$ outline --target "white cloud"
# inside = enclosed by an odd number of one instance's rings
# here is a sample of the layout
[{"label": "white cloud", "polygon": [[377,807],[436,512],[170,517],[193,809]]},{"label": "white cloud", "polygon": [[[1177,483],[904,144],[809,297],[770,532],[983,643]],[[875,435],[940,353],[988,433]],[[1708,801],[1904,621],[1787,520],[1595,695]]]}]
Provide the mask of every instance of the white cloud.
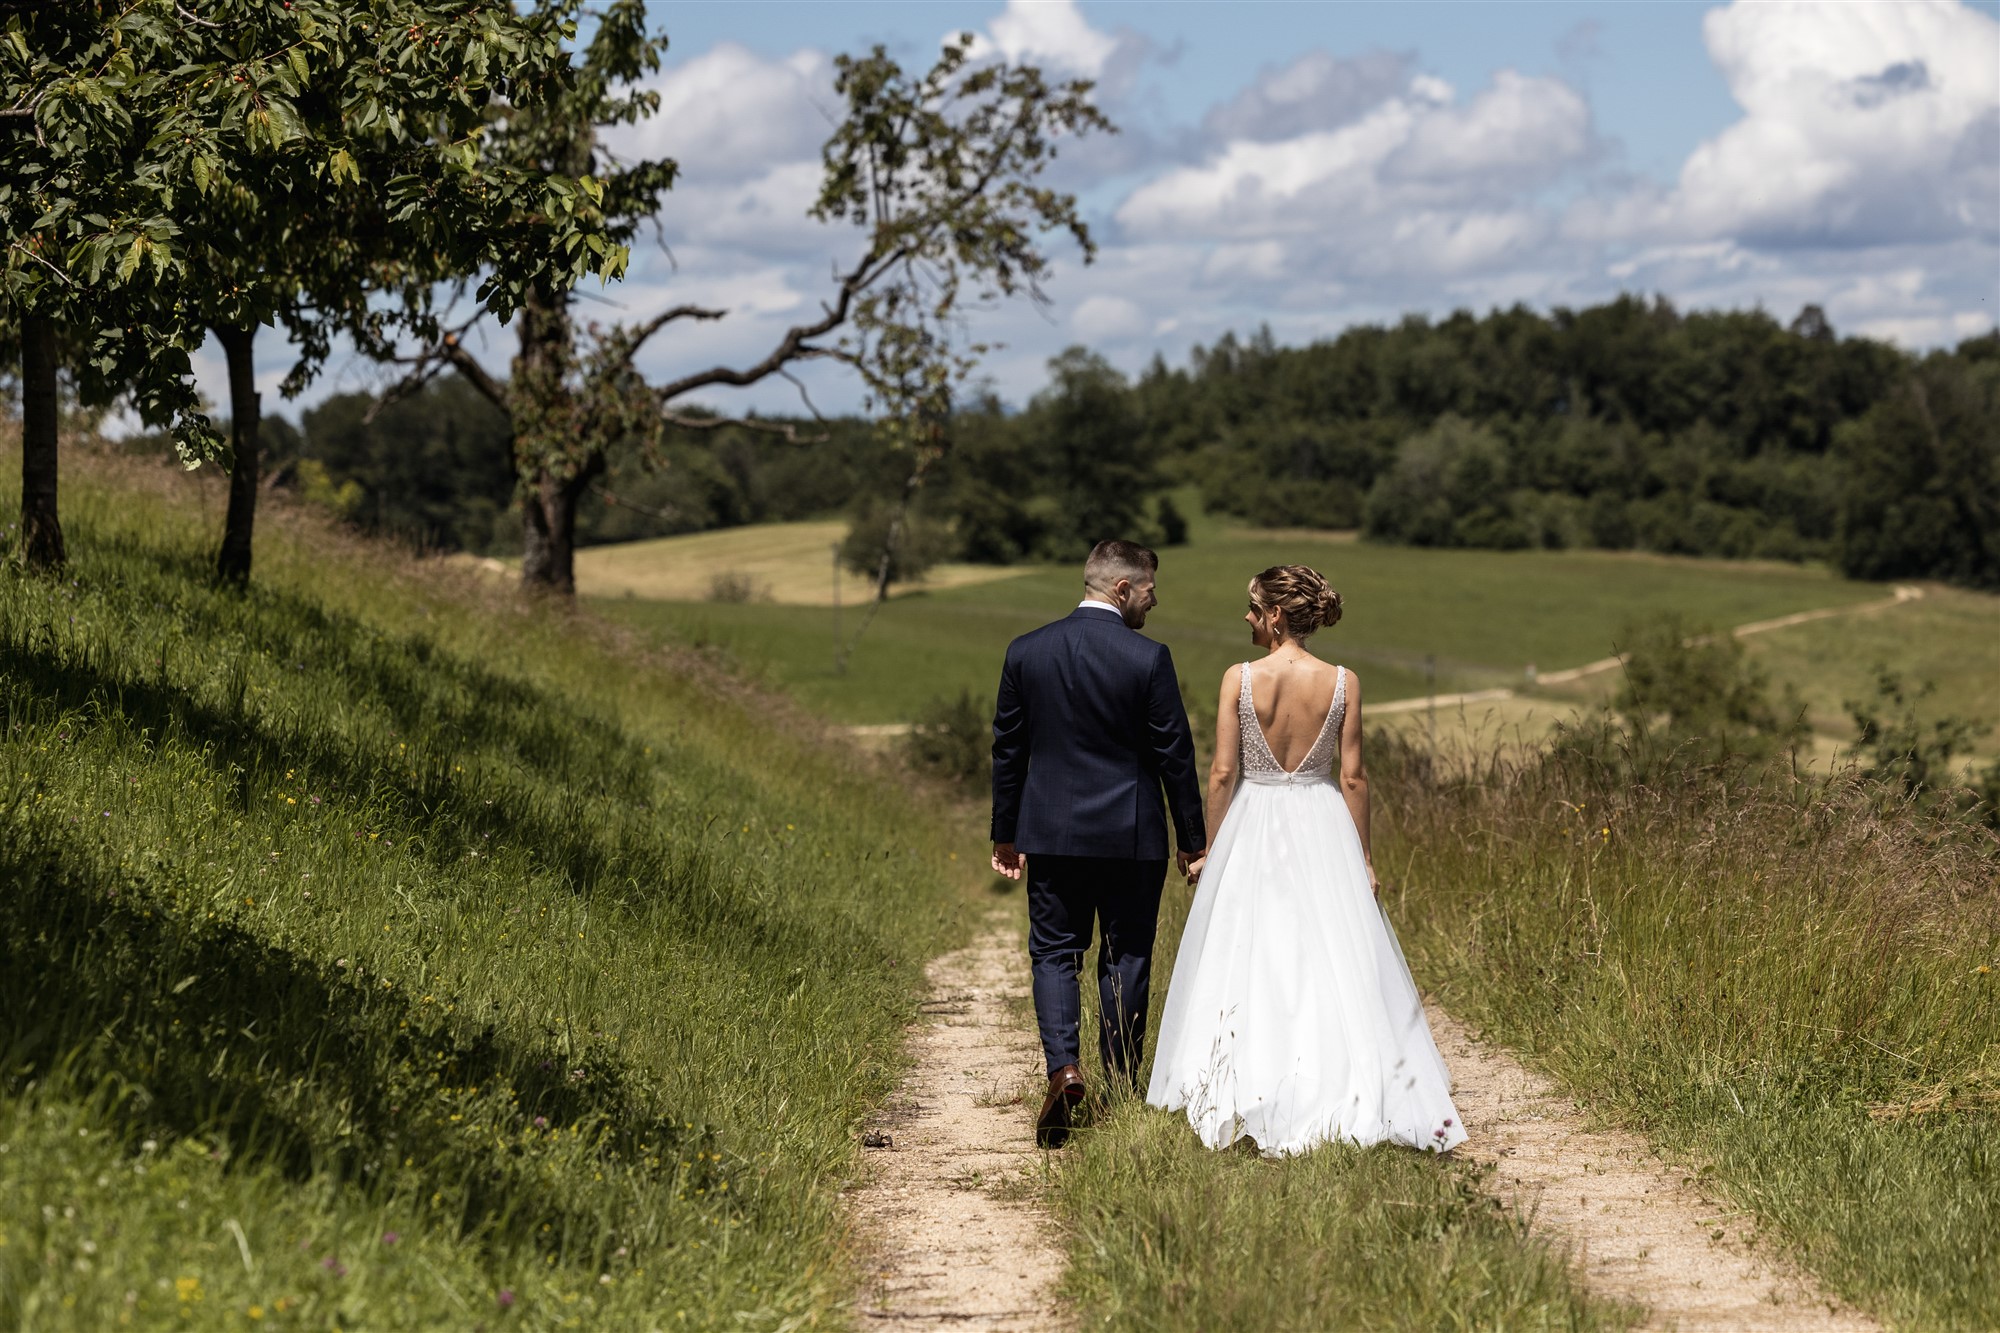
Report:
[{"label": "white cloud", "polygon": [[[1490,87],[1463,105],[1447,100],[1449,90],[1433,80],[1393,93],[1347,124],[1275,141],[1237,140],[1199,164],[1173,169],[1139,186],[1117,211],[1117,220],[1133,235],[1205,237],[1231,244],[1264,236],[1338,238],[1337,251],[1403,270],[1435,262],[1451,271],[1502,260],[1520,244],[1547,229],[1509,201],[1588,158],[1594,143],[1588,107],[1578,94],[1560,81],[1501,70]],[[1389,251],[1409,244],[1433,247],[1399,260]]]},{"label": "white cloud", "polygon": [[989,23],[986,33],[976,34],[971,54],[977,59],[997,54],[1010,62],[1033,61],[1076,76],[1095,78],[1102,76],[1119,49],[1119,37],[1092,28],[1072,0],[1009,0],[1005,11]]},{"label": "white cloud", "polygon": [[687,181],[739,180],[764,173],[775,163],[815,157],[832,128],[827,109],[833,105],[831,61],[822,53],[806,48],[783,60],[767,59],[735,43],[725,42],[698,56],[663,70],[650,86],[661,96],[657,114],[635,126],[618,128],[606,136],[611,148],[624,156],[671,157],[679,163]]},{"label": "white cloud", "polygon": [[1217,145],[1239,140],[1280,140],[1350,122],[1392,96],[1410,81],[1411,55],[1377,51],[1352,59],[1338,59],[1325,51],[1311,51],[1282,68],[1268,68],[1234,98],[1211,108],[1202,122],[1205,135]]},{"label": "white cloud", "polygon": [[1145,334],[1152,325],[1137,303],[1124,297],[1104,295],[1093,295],[1082,301],[1077,307],[1069,322],[1076,336],[1088,342],[1119,341]]},{"label": "white cloud", "polygon": [[1580,230],[1607,238],[1735,238],[1763,245],[1878,245],[1972,234],[2000,240],[2000,22],[1954,0],[1923,0],[1894,4],[1765,4],[1740,2],[1704,17],[1705,44],[1745,115],[1689,156],[1672,190],[1645,192],[1578,215]]}]

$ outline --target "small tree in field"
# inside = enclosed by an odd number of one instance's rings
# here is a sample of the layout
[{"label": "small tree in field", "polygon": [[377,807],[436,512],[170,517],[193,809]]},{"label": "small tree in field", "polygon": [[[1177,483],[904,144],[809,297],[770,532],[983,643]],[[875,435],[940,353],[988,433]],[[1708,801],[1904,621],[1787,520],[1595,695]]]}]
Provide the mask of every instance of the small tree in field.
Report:
[{"label": "small tree in field", "polygon": [[[656,441],[665,424],[713,430],[732,418],[688,415],[676,405],[700,389],[751,386],[806,360],[829,357],[855,368],[897,445],[913,450],[912,491],[941,448],[952,393],[982,349],[957,338],[966,313],[978,303],[1024,292],[1037,300],[1050,263],[1038,239],[1052,230],[1068,231],[1090,258],[1095,250],[1072,196],[1037,185],[1061,135],[1111,128],[1090,100],[1087,80],[1052,85],[1033,66],[969,65],[969,34],[946,46],[929,72],[912,77],[879,47],[867,56],[838,58],[836,86],[847,113],[823,149],[825,173],[813,217],[850,223],[865,235],[861,254],[839,272],[819,316],[787,329],[765,356],[745,366],[716,366],[650,385],[633,368],[634,357],[651,336],[676,319],[722,319],[724,311],[677,305],[637,325],[578,333],[566,302],[526,302],[511,383],[500,384],[453,338],[425,353],[405,385],[417,383],[452,363],[511,417],[527,536],[522,578],[527,585],[572,594],[575,506],[615,446]],[[658,99],[629,87],[657,64],[661,40],[645,38],[637,5],[614,5],[600,25],[570,100],[550,106],[547,128],[495,141],[495,151],[583,162],[596,153],[595,129],[650,114]],[[606,211],[635,227],[673,177],[670,163],[605,172],[615,198]]]}]

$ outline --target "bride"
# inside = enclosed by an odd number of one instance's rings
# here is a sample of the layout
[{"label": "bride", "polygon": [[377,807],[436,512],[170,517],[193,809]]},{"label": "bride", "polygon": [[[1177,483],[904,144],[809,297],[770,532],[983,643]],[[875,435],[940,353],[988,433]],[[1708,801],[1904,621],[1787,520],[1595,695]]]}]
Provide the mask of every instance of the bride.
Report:
[{"label": "bride", "polygon": [[1442,1152],[1464,1141],[1465,1133],[1449,1095],[1449,1080],[1394,933],[1376,900],[1377,886],[1369,852],[1369,790],[1361,759],[1360,686],[1351,672],[1315,658],[1304,645],[1313,631],[1340,619],[1342,599],[1316,570],[1290,564],[1267,569],[1250,581],[1247,621],[1265,659],[1232,667],[1224,674],[1208,793],[1209,854],[1190,868],[1198,883],[1167,995],[1147,1101],[1166,1110],[1182,1110],[1204,1143],[1218,1150],[1246,1137],[1267,1155],[1300,1153],[1328,1141],[1393,1142]]}]

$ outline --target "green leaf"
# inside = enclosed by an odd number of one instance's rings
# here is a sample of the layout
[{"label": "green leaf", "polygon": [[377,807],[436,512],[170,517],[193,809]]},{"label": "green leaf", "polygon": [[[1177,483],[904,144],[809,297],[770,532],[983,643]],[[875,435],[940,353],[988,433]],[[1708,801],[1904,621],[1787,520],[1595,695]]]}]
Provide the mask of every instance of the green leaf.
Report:
[{"label": "green leaf", "polygon": [[335,185],[339,185],[345,181],[357,184],[361,180],[357,165],[346,149],[342,148],[335,151],[329,162],[329,172]]},{"label": "green leaf", "polygon": [[299,46],[292,46],[288,52],[289,64],[303,86],[309,78],[309,70],[303,52]]},{"label": "green leaf", "polygon": [[144,237],[136,237],[120,263],[116,272],[116,279],[121,282],[128,280],[136,271],[144,256],[148,244]]},{"label": "green leaf", "polygon": [[205,196],[209,191],[212,179],[209,162],[205,157],[197,156],[192,161],[192,173],[197,190]]}]

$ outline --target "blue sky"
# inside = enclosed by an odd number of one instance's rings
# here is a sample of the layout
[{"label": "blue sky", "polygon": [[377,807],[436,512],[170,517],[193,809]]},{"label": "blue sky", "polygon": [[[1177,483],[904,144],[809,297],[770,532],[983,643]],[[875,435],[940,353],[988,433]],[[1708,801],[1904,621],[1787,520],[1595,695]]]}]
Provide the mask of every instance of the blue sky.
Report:
[{"label": "blue sky", "polygon": [[[1762,307],[1787,320],[1807,301],[1825,306],[1838,329],[1928,348],[1991,329],[2000,303],[2000,0],[1807,0],[1803,3],[1106,3],[1101,0],[965,0],[902,4],[655,0],[649,13],[673,39],[658,117],[615,148],[679,159],[684,174],[660,213],[671,255],[652,245],[637,251],[629,280],[587,304],[594,318],[636,318],[689,299],[731,311],[721,323],[664,332],[639,361],[661,379],[704,363],[754,361],[793,322],[811,317],[854,236],[804,219],[831,110],[831,56],[881,42],[908,65],[924,64],[949,32],[973,31],[984,54],[1091,79],[1121,135],[1069,146],[1054,180],[1082,198],[1102,251],[1087,269],[1060,243],[1047,311],[1012,305],[980,315],[972,334],[1002,344],[983,365],[992,387],[1019,403],[1041,386],[1046,359],[1072,343],[1088,343],[1131,372],[1157,353],[1179,363],[1193,344],[1268,323],[1281,342],[1306,342],[1358,323],[1524,302],[1534,308],[1586,304],[1627,291],[1663,294],[1684,307]],[[824,364],[805,376],[817,403],[832,411],[859,404],[851,376]],[[796,410],[796,391],[781,383],[708,400],[723,410]],[[311,395],[382,384],[378,368],[338,357]],[[513,347],[509,331],[492,327],[473,343],[502,372]],[[272,389],[288,362],[276,336],[263,338],[259,372]],[[202,382],[220,400],[220,357],[207,355]]]}]

